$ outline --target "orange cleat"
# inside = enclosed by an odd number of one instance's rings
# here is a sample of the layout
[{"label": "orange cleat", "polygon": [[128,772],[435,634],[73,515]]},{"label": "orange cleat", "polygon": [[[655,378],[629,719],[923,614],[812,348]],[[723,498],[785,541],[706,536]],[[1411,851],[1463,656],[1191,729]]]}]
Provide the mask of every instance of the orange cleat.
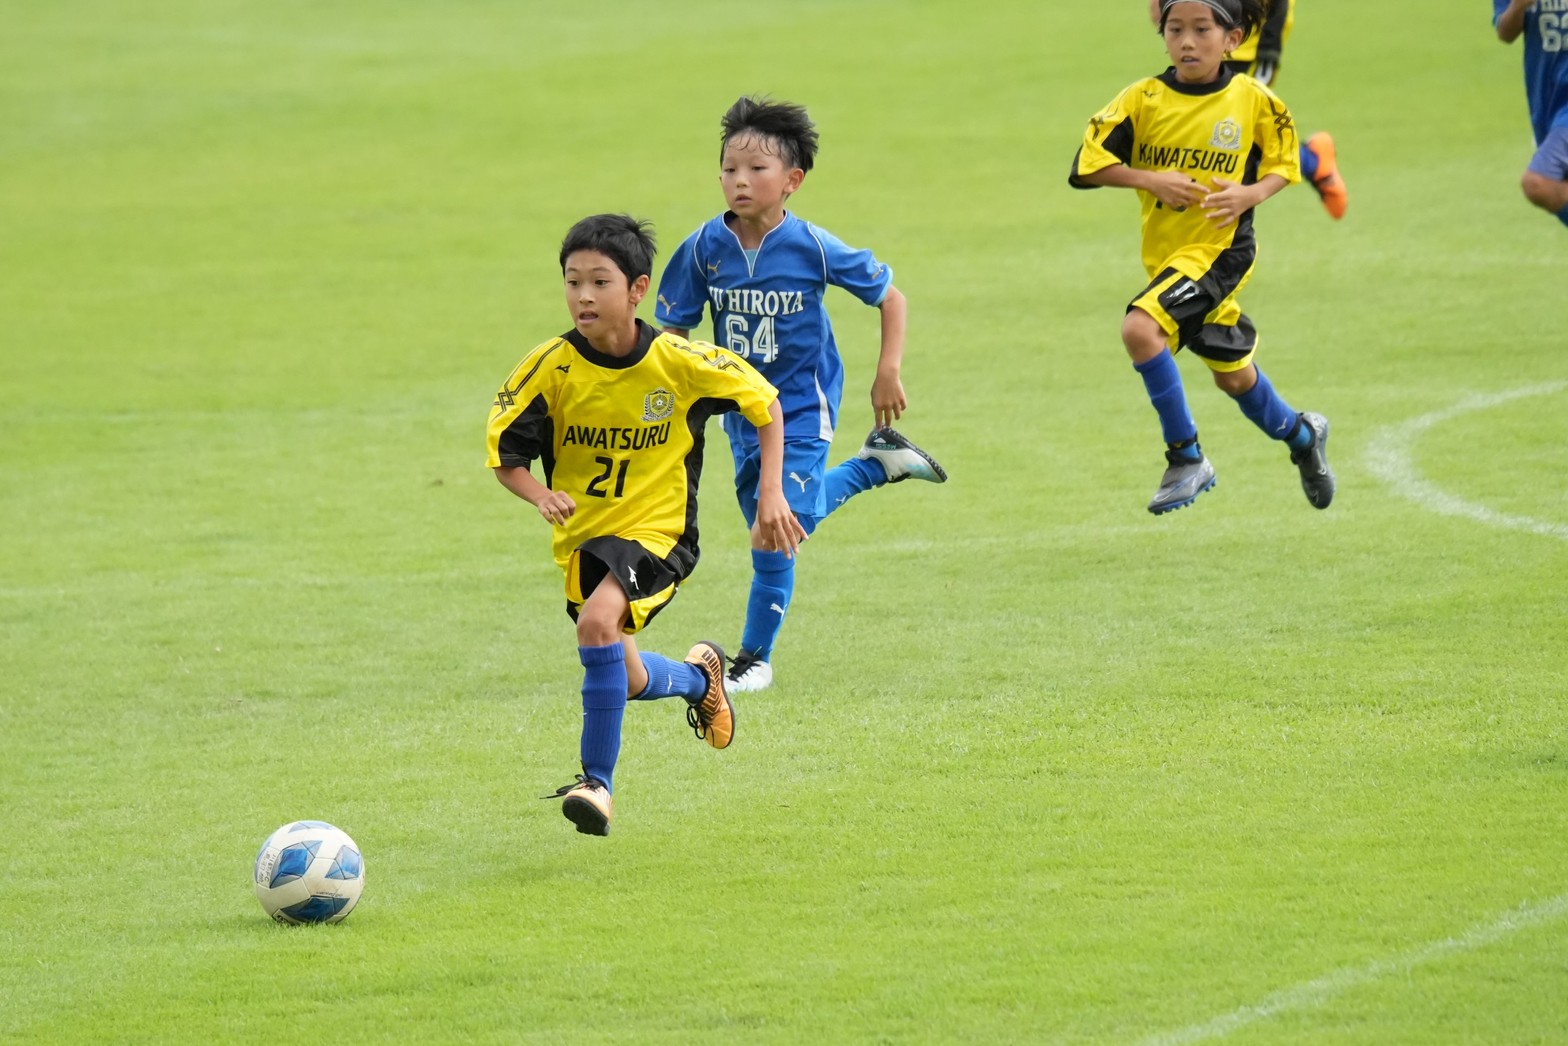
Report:
[{"label": "orange cleat", "polygon": [[1348,193],[1337,167],[1334,141],[1327,131],[1315,133],[1305,141],[1304,148],[1317,157],[1317,174],[1311,181],[1329,215],[1336,220],[1343,218],[1348,206]]}]

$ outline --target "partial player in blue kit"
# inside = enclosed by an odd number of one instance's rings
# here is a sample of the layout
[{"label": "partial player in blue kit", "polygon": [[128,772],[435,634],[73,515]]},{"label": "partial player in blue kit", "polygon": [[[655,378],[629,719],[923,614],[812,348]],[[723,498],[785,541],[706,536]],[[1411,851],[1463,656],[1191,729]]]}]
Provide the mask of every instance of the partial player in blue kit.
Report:
[{"label": "partial player in blue kit", "polygon": [[[656,319],[667,331],[685,337],[711,309],[715,342],[751,363],[777,389],[785,420],[784,492],[807,534],[850,498],[871,488],[913,477],[941,484],[947,475],[931,457],[890,427],[908,406],[900,375],[907,314],[906,298],[892,285],[892,271],[869,251],[855,249],[784,208],[813,166],[818,144],[817,131],[803,106],[742,97],[722,117],[720,180],[728,210],[701,226],[676,249],[658,284]],[[838,286],[881,312],[881,349],[871,393],[874,426],[856,456],[828,469],[826,457],[837,425],[844,369],[823,299],[828,286]],[[758,691],[772,684],[772,653],[794,592],[794,559],[781,550],[761,546],[754,536],[752,555],[754,571],[740,648],[729,673],[731,691]],[[734,461],[737,498],[749,527],[756,516],[759,455],[756,429],[742,417],[724,417]]]},{"label": "partial player in blue kit", "polygon": [[1537,150],[1520,180],[1524,194],[1531,203],[1554,214],[1564,225],[1568,225],[1568,49],[1568,0],[1494,0],[1494,29],[1505,44],[1524,36],[1524,76],[1533,132]]}]

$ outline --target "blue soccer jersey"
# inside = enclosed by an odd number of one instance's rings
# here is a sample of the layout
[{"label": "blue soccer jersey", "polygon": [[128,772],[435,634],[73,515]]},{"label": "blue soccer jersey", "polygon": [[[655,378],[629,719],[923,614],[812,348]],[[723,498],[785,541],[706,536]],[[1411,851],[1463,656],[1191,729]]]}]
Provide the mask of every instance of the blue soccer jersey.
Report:
[{"label": "blue soccer jersey", "polygon": [[[1545,139],[1554,126],[1568,126],[1568,0],[1538,0],[1526,12],[1523,30],[1525,84],[1535,139],[1538,145]],[[1509,6],[1508,0],[1494,0],[1494,25]]]},{"label": "blue soccer jersey", "polygon": [[[661,326],[695,330],[707,308],[713,316],[713,341],[748,361],[778,390],[787,440],[831,440],[836,424],[843,384],[842,362],[823,300],[828,285],[841,287],[867,305],[880,306],[892,284],[892,271],[867,250],[854,250],[823,230],[786,211],[783,222],[766,235],[757,251],[747,253],[721,215],[703,224],[676,250],[660,279],[655,317]],[[742,419],[726,416],[724,426],[739,456],[757,449],[756,430]]]}]

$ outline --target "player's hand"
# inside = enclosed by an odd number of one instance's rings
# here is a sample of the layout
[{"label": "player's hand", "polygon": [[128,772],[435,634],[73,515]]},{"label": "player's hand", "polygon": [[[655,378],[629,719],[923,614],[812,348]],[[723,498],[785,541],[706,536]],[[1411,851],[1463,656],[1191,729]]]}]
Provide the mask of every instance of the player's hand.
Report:
[{"label": "player's hand", "polygon": [[1148,189],[1167,207],[1177,211],[1184,211],[1188,206],[1205,198],[1210,190],[1181,171],[1162,171],[1153,173]]},{"label": "player's hand", "polygon": [[575,512],[575,501],[565,492],[552,490],[536,503],[537,510],[544,519],[554,525],[563,525]]},{"label": "player's hand", "polygon": [[1202,204],[1205,215],[1216,223],[1217,227],[1223,228],[1233,223],[1244,213],[1259,201],[1251,187],[1216,177],[1213,182],[1218,188],[1203,199]]},{"label": "player's hand", "polygon": [[781,490],[759,494],[758,512],[752,528],[752,548],[764,551],[780,551],[792,558],[801,543],[807,539],[807,534],[790,508]]},{"label": "player's hand", "polygon": [[907,409],[907,399],[897,371],[885,372],[879,371],[872,386],[871,397],[876,428],[886,426],[901,417],[903,410]]}]

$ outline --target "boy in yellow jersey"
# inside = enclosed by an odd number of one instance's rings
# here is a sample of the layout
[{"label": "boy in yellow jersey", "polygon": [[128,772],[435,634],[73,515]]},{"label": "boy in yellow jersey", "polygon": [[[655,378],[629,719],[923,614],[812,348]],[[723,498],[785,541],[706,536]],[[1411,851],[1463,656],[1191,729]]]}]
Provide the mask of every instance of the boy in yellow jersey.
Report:
[{"label": "boy in yellow jersey", "polygon": [[[1284,47],[1293,28],[1295,0],[1271,0],[1262,26],[1226,57],[1226,64],[1232,71],[1247,74],[1266,86],[1273,87],[1279,71]],[[1319,131],[1301,143],[1299,155],[1303,179],[1312,185],[1329,215],[1336,220],[1343,217],[1348,207],[1348,192],[1338,170],[1334,140],[1327,131]],[[1150,17],[1157,25],[1160,21],[1161,0],[1150,0]]]},{"label": "boy in yellow jersey", "polygon": [[1161,0],[1161,32],[1173,65],[1162,74],[1134,83],[1091,120],[1068,180],[1077,188],[1112,186],[1137,189],[1143,216],[1142,260],[1151,282],[1127,307],[1121,330],[1123,342],[1159,416],[1167,446],[1167,468],[1148,510],[1159,515],[1186,506],[1215,484],[1215,470],[1201,451],[1173,352],[1185,347],[1204,360],[1218,385],[1262,431],[1288,446],[1310,504],[1322,510],[1331,502],[1336,484],[1325,457],[1328,422],[1320,414],[1296,414],[1253,362],[1257,333],[1235,298],[1252,272],[1256,253],[1252,209],[1300,178],[1296,132],[1288,109],[1267,87],[1226,67],[1223,59],[1262,23],[1264,0]]},{"label": "boy in yellow jersey", "polygon": [[[792,555],[805,535],[789,508],[782,488],[783,424],[776,391],[750,365],[724,350],[662,333],[638,319],[635,310],[647,293],[655,247],[648,224],[622,214],[586,217],[569,231],[560,250],[566,303],[574,328],[535,347],[506,379],[492,407],[487,431],[488,463],[503,486],[532,505],[554,529],[553,554],[565,577],[567,612],[575,621],[583,681],[582,774],[548,798],[563,798],[563,813],[583,834],[608,835],[613,778],[626,702],[680,696],[688,702],[687,720],[699,738],[721,750],[732,741],[735,715],[725,687],[725,655],[715,643],[699,642],[681,662],[638,650],[634,637],[672,598],[699,558],[696,512],[705,423],[713,415],[739,410],[759,431],[761,472],[755,534],[759,545]],[[543,482],[529,471],[535,460],[542,466]]]}]

